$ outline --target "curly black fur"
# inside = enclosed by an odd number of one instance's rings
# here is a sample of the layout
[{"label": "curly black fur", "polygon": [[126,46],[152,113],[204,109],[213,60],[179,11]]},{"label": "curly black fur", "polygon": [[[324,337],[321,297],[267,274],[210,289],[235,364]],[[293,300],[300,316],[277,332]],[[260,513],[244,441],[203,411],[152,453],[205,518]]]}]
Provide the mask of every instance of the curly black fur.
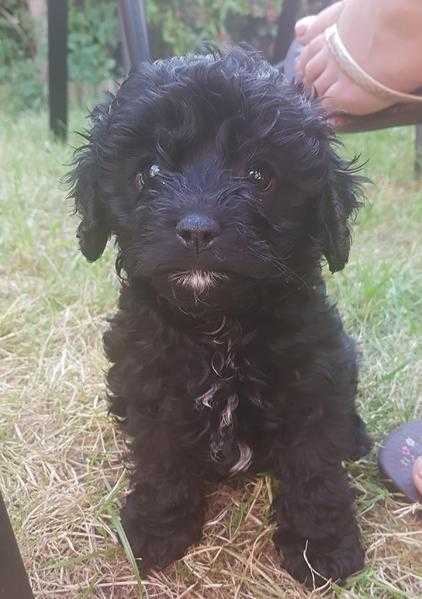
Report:
[{"label": "curly black fur", "polygon": [[107,376],[110,409],[129,438],[133,461],[131,489],[121,513],[126,533],[144,571],[162,567],[183,556],[188,547],[200,540],[204,514],[203,480],[217,480],[242,470],[271,473],[280,483],[272,508],[276,531],[273,539],[283,555],[288,571],[310,584],[312,576],[303,554],[321,576],[342,579],[362,566],[364,556],[352,508],[352,496],[341,461],[366,454],[370,444],[355,407],[357,375],[355,343],[345,334],[338,312],[328,301],[321,275],[321,260],[325,257],[332,272],[342,269],[348,260],[350,241],[348,221],[358,207],[359,181],[353,166],[342,161],[335,152],[333,136],[317,104],[286,83],[278,71],[254,53],[236,49],[227,52],[160,60],[131,73],[114,98],[94,110],[86,145],[77,151],[71,181],[75,206],[82,219],[78,231],[81,250],[91,262],[100,257],[110,236],[115,236],[118,249],[117,266],[122,282],[118,311],[104,337],[105,352],[112,365]]}]

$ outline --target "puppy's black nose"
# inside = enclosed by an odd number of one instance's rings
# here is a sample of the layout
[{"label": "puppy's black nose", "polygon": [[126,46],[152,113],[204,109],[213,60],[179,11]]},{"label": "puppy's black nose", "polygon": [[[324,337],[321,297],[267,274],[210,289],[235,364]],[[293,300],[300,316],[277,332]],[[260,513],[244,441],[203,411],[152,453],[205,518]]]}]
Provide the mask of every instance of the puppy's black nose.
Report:
[{"label": "puppy's black nose", "polygon": [[211,242],[220,234],[220,228],[217,222],[209,216],[197,214],[189,214],[180,220],[176,227],[176,233],[179,238],[186,247],[196,250],[198,253],[210,246]]}]

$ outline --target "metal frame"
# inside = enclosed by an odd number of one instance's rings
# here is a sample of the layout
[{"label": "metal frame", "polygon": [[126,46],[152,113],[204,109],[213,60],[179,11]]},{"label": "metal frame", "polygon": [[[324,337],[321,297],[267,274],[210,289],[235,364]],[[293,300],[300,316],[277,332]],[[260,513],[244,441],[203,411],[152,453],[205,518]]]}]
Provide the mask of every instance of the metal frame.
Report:
[{"label": "metal frame", "polygon": [[[68,106],[68,99],[67,40],[68,0],[48,0],[47,8],[48,12],[48,76],[49,98],[49,118],[50,128],[56,138],[65,141],[67,136]],[[150,52],[144,0],[118,0],[118,10],[121,27],[124,61],[127,73],[131,68],[135,68],[150,58]]]},{"label": "metal frame", "polygon": [[285,59],[290,46],[294,38],[294,27],[298,15],[300,2],[297,0],[284,0],[280,14],[277,21],[277,33],[275,38],[272,58],[272,62],[276,64],[280,63]]},{"label": "metal frame", "polygon": [[65,140],[67,136],[68,106],[68,100],[67,85],[68,81],[67,62],[67,39],[68,29],[67,25],[68,9],[68,0],[48,0],[47,8],[48,12],[48,77],[49,99],[49,114],[50,128],[55,136],[60,139]]},{"label": "metal frame", "polygon": [[150,51],[144,1],[142,0],[119,0],[118,3],[119,16],[121,27],[126,67],[127,72],[131,68],[136,68],[143,62],[149,60],[150,56]]},{"label": "metal frame", "polygon": [[33,599],[33,595],[30,586],[25,568],[19,550],[17,543],[3,499],[0,492],[0,599]]}]

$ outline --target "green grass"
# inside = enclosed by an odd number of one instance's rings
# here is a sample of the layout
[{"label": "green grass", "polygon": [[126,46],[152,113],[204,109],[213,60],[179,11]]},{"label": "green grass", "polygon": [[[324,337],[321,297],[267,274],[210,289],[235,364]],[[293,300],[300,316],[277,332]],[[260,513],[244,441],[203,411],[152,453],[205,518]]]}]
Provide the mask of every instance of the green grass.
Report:
[{"label": "green grass", "polygon": [[[78,253],[74,234],[77,221],[60,182],[71,156],[71,148],[53,142],[48,135],[45,114],[13,117],[2,116],[0,135],[0,434],[0,480],[34,590],[38,597],[136,597],[251,598],[255,599],[320,597],[416,599],[422,595],[422,535],[417,517],[420,507],[406,505],[400,495],[391,493],[383,484],[376,465],[376,452],[348,468],[358,493],[357,508],[367,550],[366,568],[348,581],[343,590],[336,586],[309,593],[282,571],[270,541],[272,529],[267,520],[271,489],[266,479],[249,480],[245,486],[224,487],[212,494],[203,543],[191,550],[184,560],[139,584],[129,550],[119,546],[118,502],[127,482],[121,465],[122,443],[105,411],[103,373],[106,366],[100,343],[106,315],[114,310],[118,286],[113,271],[113,252],[109,249],[100,262],[89,266]],[[369,161],[365,169],[374,182],[368,189],[369,202],[360,214],[355,230],[351,261],[345,271],[327,279],[348,327],[361,344],[362,360],[359,405],[377,444],[396,423],[421,416],[421,254],[422,190],[412,179],[413,149],[411,128],[345,137],[346,153],[358,152]],[[84,126],[81,114],[73,114],[72,129]],[[79,143],[73,135],[69,145]]]}]

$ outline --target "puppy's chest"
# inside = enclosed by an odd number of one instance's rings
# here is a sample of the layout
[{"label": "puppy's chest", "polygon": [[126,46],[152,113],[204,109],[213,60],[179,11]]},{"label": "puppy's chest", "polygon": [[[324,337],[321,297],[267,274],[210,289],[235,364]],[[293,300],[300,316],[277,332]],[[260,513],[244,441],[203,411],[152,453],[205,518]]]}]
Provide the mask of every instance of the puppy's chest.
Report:
[{"label": "puppy's chest", "polygon": [[272,376],[267,348],[263,347],[255,333],[239,337],[233,337],[229,335],[213,336],[203,345],[198,353],[206,364],[203,376],[189,382],[188,401],[192,401],[195,413],[208,432],[210,459],[232,473],[248,469],[254,455],[256,441],[262,432],[269,406],[271,402]]},{"label": "puppy's chest", "polygon": [[261,406],[269,390],[272,376],[265,359],[266,351],[252,343],[253,338],[233,341],[230,337],[223,339],[217,337],[209,340],[204,360],[208,367],[204,370],[208,373],[202,380],[196,381],[198,390],[202,391],[193,398],[197,409],[216,406],[220,403],[238,406],[242,401],[242,405],[250,404],[257,406]]}]

